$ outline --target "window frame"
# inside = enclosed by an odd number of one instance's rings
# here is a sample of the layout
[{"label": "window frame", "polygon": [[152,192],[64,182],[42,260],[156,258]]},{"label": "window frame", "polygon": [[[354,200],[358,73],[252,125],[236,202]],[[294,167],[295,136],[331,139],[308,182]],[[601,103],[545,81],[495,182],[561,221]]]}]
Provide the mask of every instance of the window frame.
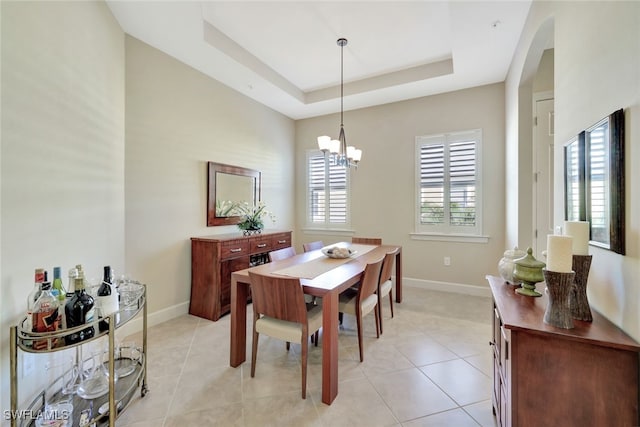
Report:
[{"label": "window frame", "polygon": [[349,231],[351,224],[351,187],[350,168],[344,168],[345,172],[345,222],[331,222],[331,202],[329,202],[325,208],[325,220],[322,222],[316,221],[312,221],[312,216],[311,187],[310,183],[311,177],[309,168],[311,159],[315,157],[324,157],[325,183],[325,191],[330,195],[330,182],[326,178],[330,168],[343,168],[340,166],[332,165],[330,156],[326,155],[320,150],[307,150],[305,158],[305,205],[305,221],[307,230],[318,230]]},{"label": "window frame", "polygon": [[[482,181],[482,128],[469,130],[417,136],[415,142],[415,220],[413,238],[424,240],[449,240],[465,242],[487,242],[488,238],[482,235],[483,228],[482,211],[483,200]],[[448,155],[451,144],[469,141],[471,138],[475,143],[475,225],[471,227],[451,225],[450,215],[447,219],[446,224],[438,225],[421,224],[421,150],[424,145],[430,145],[441,144],[446,147],[443,163],[447,170],[449,159]],[[445,174],[445,181],[444,186],[446,193],[446,199],[451,194],[449,184],[451,175],[448,169]],[[445,208],[446,213],[449,208]]]}]

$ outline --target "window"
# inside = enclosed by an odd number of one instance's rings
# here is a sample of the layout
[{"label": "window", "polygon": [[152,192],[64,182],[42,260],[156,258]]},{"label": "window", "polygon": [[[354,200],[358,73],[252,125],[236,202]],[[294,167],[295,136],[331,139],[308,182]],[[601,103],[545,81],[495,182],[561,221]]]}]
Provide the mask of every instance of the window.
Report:
[{"label": "window", "polygon": [[459,235],[481,235],[481,211],[480,164],[481,130],[471,131],[418,137],[416,141],[417,159],[417,232]]},{"label": "window", "polygon": [[328,158],[320,151],[310,151],[307,155],[307,220],[309,226],[321,228],[345,228],[349,223],[349,179],[348,168],[332,165]]}]

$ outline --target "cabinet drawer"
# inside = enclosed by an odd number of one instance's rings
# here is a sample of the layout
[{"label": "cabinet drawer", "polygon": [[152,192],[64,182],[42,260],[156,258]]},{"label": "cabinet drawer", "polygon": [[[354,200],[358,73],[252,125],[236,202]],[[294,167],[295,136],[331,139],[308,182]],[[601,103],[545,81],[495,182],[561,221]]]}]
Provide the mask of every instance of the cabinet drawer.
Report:
[{"label": "cabinet drawer", "polygon": [[249,244],[248,240],[234,240],[232,241],[226,241],[222,243],[220,250],[220,256],[222,260],[227,259],[233,258],[249,254]]},{"label": "cabinet drawer", "polygon": [[250,253],[255,254],[264,253],[273,250],[273,246],[274,240],[271,236],[266,236],[262,238],[257,238],[251,239],[250,244]]},{"label": "cabinet drawer", "polygon": [[290,247],[291,245],[291,237],[290,233],[279,233],[281,234],[276,234],[272,236],[272,246],[273,250],[281,249],[286,247]]}]

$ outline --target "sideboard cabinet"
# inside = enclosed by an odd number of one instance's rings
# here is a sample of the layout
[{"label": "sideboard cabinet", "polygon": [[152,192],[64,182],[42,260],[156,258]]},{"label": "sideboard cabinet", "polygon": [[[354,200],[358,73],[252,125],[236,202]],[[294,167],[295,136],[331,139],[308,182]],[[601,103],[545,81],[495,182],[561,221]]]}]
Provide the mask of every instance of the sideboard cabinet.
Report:
[{"label": "sideboard cabinet", "polygon": [[203,237],[191,237],[191,257],[192,261],[191,276],[191,292],[189,313],[204,318],[215,321],[230,311],[231,286],[231,272],[268,262],[268,252],[291,246],[291,231],[276,231],[274,232],[263,232],[257,235],[245,236],[240,233],[226,234]]},{"label": "sideboard cabinet", "polygon": [[[640,345],[600,314],[593,310],[593,322],[574,321],[574,329],[563,329],[554,327],[542,322],[548,298],[545,294],[539,298],[524,296],[515,293],[516,287],[507,284],[499,277],[487,276],[493,296],[493,335],[491,343],[493,350],[493,410],[499,426],[635,426],[639,425],[639,357]],[[543,282],[537,287],[545,287]]]}]

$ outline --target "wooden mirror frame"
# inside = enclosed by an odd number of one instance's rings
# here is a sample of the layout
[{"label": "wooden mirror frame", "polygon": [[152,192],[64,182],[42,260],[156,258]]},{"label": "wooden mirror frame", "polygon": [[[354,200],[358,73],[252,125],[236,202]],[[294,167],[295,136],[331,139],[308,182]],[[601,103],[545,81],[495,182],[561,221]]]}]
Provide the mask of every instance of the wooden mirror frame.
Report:
[{"label": "wooden mirror frame", "polygon": [[207,226],[212,226],[233,225],[241,222],[241,216],[219,217],[216,214],[216,197],[217,173],[222,173],[226,174],[244,176],[252,178],[253,182],[253,205],[257,204],[261,199],[261,172],[251,169],[212,162],[208,162],[207,197]]},{"label": "wooden mirror frame", "polygon": [[[624,150],[624,112],[620,109],[579,134],[577,138],[572,138],[565,146],[565,163],[564,167],[565,189],[565,219],[571,220],[590,221],[590,244],[622,255],[626,254],[625,233],[625,173]],[[606,123],[608,127],[608,144],[605,144],[605,158],[609,159],[604,163],[605,173],[608,177],[608,185],[603,189],[606,193],[605,198],[608,202],[607,206],[609,210],[608,237],[608,242],[599,241],[594,238],[591,203],[593,194],[592,193],[591,170],[596,167],[590,153],[589,142],[590,132]],[[569,212],[570,201],[568,199],[570,192],[568,187],[573,179],[569,175],[568,165],[571,161],[570,156],[571,150],[577,150],[579,177],[578,183],[579,205],[578,213],[579,218],[575,218],[575,212]]]}]

